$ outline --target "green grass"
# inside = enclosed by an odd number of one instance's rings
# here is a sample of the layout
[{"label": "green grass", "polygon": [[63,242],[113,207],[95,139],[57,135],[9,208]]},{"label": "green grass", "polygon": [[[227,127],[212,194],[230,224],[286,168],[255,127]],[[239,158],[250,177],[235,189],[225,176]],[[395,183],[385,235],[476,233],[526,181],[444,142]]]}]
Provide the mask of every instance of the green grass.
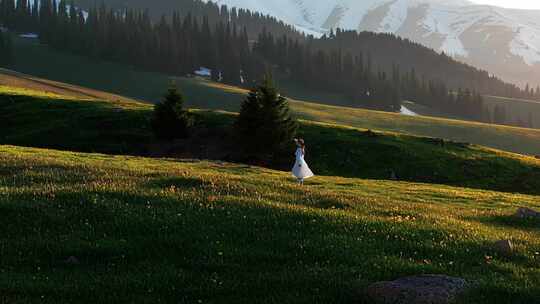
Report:
[{"label": "green grass", "polygon": [[83,99],[32,90],[0,86],[0,106],[3,110],[0,113],[2,124],[0,131],[0,142],[26,146],[43,147],[52,147],[60,149],[92,152],[97,151],[104,153],[132,153],[143,152],[142,148],[152,140],[152,136],[146,126],[152,107],[147,104],[132,102],[114,102],[89,99]]},{"label": "green grass", "polygon": [[[447,142],[443,145],[437,140],[389,132],[371,133],[363,129],[306,121],[302,121],[299,135],[305,138],[308,144],[307,160],[318,175],[356,177],[375,179],[389,179],[393,170],[399,180],[454,185],[502,191],[540,194],[540,161],[533,158],[484,148],[478,146]],[[113,154],[147,155],[155,143],[149,125],[152,108],[149,104],[134,102],[113,102],[90,99],[83,100],[35,91],[0,87],[0,119],[5,127],[0,130],[0,144],[60,149],[64,150]],[[200,128],[222,132],[225,142],[233,143],[232,128],[234,114],[222,112],[194,111]],[[283,160],[283,169],[289,168],[294,148],[291,144],[291,156]],[[294,103],[294,107],[307,105],[300,103]],[[193,157],[206,157],[204,153]],[[343,118],[347,119],[347,113],[343,113]],[[228,147],[218,146],[218,150]],[[374,116],[380,113],[372,112]]]},{"label": "green grass", "polygon": [[[10,303],[359,303],[357,294],[372,282],[410,275],[432,273],[461,276],[473,283],[474,288],[458,303],[535,303],[540,297],[540,243],[538,223],[513,220],[511,214],[520,206],[540,208],[538,197],[423,184],[317,176],[303,188],[296,186],[289,174],[242,165],[207,162],[188,162],[95,154],[84,154],[8,146],[0,146],[0,217],[2,224],[0,235],[0,301]],[[499,256],[489,247],[493,241],[511,238],[517,247],[512,257]],[[69,265],[64,262],[70,256],[78,257],[80,265]]]},{"label": "green grass", "polygon": [[0,85],[0,94],[9,98],[11,102],[15,102],[15,96],[22,96],[34,98],[53,99],[61,99],[66,101],[69,100],[80,100],[82,101],[86,100],[82,98],[59,94],[52,92],[41,91],[29,88],[9,86],[5,85]]},{"label": "green grass", "polygon": [[[499,126],[453,120],[424,117],[408,117],[396,114],[335,106],[327,106],[319,103],[344,104],[343,100],[334,95],[303,90],[285,83],[281,83],[288,93],[296,98],[315,102],[292,101],[292,106],[297,115],[304,119],[376,130],[405,133],[422,136],[437,137],[462,142],[467,142],[513,152],[534,155],[540,154],[540,130],[534,130]],[[12,68],[18,71],[50,79],[57,80],[153,102],[159,100],[170,81],[170,77],[162,74],[144,72],[122,65],[96,61],[78,56],[58,52],[31,40],[15,39],[17,59]],[[230,111],[237,111],[246,90],[196,79],[179,78],[177,80],[188,101],[189,106],[202,109],[214,109]]]},{"label": "green grass", "polygon": [[495,125],[439,118],[419,116],[405,116],[399,114],[323,105],[302,102],[300,103],[292,103],[292,107],[301,118],[305,119],[369,129],[403,133],[412,135],[442,138],[459,142],[470,143],[522,154],[536,155],[540,154],[540,130],[529,129]]}]

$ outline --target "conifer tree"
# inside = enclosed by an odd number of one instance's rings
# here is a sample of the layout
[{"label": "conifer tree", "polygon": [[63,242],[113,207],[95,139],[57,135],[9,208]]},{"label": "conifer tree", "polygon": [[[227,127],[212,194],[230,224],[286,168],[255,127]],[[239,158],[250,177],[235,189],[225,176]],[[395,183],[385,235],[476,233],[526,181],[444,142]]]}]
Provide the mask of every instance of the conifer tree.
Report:
[{"label": "conifer tree", "polygon": [[188,111],[184,109],[184,99],[177,89],[176,84],[172,84],[169,88],[167,93],[164,97],[163,101],[155,105],[153,115],[151,122],[152,128],[156,137],[163,140],[170,140],[188,137],[189,133],[189,127],[193,125],[193,120]]},{"label": "conifer tree", "polygon": [[0,66],[5,66],[12,62],[13,56],[13,52],[12,47],[11,38],[8,33],[2,33],[0,30]]},{"label": "conifer tree", "polygon": [[270,76],[266,76],[263,83],[251,90],[251,91],[241,106],[241,110],[236,122],[236,128],[239,139],[246,151],[250,156],[267,157],[271,159],[278,155],[293,139],[297,131],[298,125],[295,119],[292,118],[287,100],[279,94],[273,84]]}]

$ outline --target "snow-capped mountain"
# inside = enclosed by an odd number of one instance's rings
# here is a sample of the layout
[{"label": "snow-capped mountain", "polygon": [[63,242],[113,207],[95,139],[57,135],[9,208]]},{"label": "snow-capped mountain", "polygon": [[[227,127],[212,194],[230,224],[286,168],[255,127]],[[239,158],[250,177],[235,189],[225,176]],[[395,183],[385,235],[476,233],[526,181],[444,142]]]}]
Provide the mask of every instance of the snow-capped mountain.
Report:
[{"label": "snow-capped mountain", "polygon": [[320,35],[334,28],[352,29],[362,31],[389,32],[413,40],[438,51],[442,51],[470,64],[487,70],[507,80],[520,83],[530,82],[535,84],[540,83],[540,10],[524,10],[508,9],[484,5],[478,5],[466,0],[270,0],[217,0],[217,3],[233,7],[245,8],[274,16],[310,34]]}]

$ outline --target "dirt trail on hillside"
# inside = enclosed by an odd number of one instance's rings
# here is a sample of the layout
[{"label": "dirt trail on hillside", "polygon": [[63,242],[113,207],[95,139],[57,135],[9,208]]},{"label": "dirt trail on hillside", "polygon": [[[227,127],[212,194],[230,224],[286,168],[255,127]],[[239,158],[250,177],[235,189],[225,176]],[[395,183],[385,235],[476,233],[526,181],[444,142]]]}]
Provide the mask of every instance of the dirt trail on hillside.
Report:
[{"label": "dirt trail on hillside", "polygon": [[119,95],[96,90],[78,86],[54,81],[44,79],[21,73],[8,69],[0,68],[0,85],[4,85],[29,89],[53,93],[61,95],[79,98],[86,98],[113,101],[134,101],[134,99],[130,99]]}]

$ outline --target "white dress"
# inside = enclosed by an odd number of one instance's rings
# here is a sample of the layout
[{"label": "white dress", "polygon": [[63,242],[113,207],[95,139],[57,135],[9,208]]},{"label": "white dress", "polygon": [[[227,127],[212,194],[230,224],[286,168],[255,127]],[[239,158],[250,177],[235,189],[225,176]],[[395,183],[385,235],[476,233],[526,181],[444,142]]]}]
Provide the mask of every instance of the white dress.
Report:
[{"label": "white dress", "polygon": [[292,172],[293,176],[299,179],[306,179],[314,176],[313,172],[310,169],[307,163],[305,162],[304,157],[304,153],[302,149],[301,148],[297,148],[295,155],[296,155],[296,159],[295,164],[292,170]]}]

